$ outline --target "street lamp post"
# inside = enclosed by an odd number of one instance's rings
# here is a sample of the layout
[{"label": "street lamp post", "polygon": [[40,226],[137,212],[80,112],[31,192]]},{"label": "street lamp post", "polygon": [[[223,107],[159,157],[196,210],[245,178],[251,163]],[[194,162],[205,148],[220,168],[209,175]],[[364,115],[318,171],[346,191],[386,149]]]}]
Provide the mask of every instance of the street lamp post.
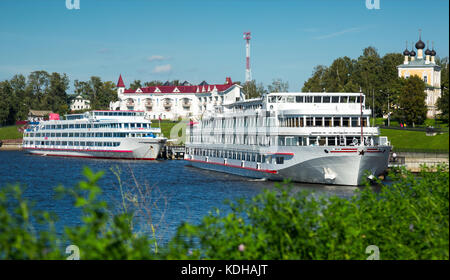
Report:
[{"label": "street lamp post", "polygon": [[372,113],[372,127],[376,126],[375,125],[375,112],[374,97],[374,90],[373,88],[372,93],[373,104]]},{"label": "street lamp post", "polygon": [[389,92],[387,93],[388,95],[388,128],[390,125],[390,102],[389,98],[390,98]]}]

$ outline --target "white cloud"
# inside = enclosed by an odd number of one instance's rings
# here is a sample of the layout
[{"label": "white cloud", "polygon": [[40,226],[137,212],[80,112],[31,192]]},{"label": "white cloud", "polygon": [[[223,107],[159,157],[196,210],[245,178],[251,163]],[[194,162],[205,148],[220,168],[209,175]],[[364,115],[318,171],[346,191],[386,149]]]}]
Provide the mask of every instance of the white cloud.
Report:
[{"label": "white cloud", "polygon": [[160,55],[152,55],[152,56],[147,58],[147,61],[151,62],[154,61],[161,61],[169,59],[169,57],[165,57]]},{"label": "white cloud", "polygon": [[340,31],[325,35],[315,37],[314,39],[320,40],[325,39],[336,37],[343,35],[347,33],[352,33],[359,32],[364,28],[358,27],[353,27],[355,28],[351,28]]},{"label": "white cloud", "polygon": [[173,67],[169,64],[165,64],[167,65],[160,65],[155,67],[152,72],[155,73],[164,73],[171,72],[172,68]]}]

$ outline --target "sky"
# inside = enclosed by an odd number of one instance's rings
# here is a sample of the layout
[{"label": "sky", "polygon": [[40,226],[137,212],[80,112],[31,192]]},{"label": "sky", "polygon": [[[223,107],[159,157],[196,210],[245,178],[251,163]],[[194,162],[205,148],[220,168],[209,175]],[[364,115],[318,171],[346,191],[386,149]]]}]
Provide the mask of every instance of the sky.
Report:
[{"label": "sky", "polygon": [[186,80],[196,85],[205,79],[209,83],[224,83],[226,77],[231,77],[233,81],[245,81],[245,43],[242,32],[248,31],[252,32],[251,47],[251,65],[253,79],[266,85],[278,78],[288,82],[290,91],[299,91],[317,65],[330,65],[335,58],[346,56],[357,59],[366,46],[375,46],[381,55],[394,52],[403,52],[406,40],[415,43],[418,39],[418,30],[422,28],[422,41],[433,41],[439,57],[449,57],[449,0],[379,0],[379,9],[367,9],[365,0],[187,0],[80,0],[80,9],[67,9],[65,0],[0,0],[0,80],[10,79],[16,74],[28,75],[31,71],[42,70],[68,74],[72,84],[74,80],[88,80],[92,75],[116,82],[120,73],[128,87],[133,80],[149,81],[154,80]]}]

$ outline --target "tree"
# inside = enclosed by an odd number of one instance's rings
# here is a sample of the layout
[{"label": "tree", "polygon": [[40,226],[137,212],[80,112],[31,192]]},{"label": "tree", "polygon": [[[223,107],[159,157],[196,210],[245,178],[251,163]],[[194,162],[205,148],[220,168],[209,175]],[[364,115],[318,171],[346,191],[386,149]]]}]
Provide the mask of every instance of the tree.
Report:
[{"label": "tree", "polygon": [[142,88],[141,81],[139,80],[134,80],[130,85],[130,89],[137,90],[135,89]]},{"label": "tree", "polygon": [[161,81],[155,80],[154,81],[146,82],[144,84],[145,87],[156,86],[162,85],[163,83]]},{"label": "tree", "polygon": [[395,111],[394,116],[401,122],[408,123],[406,124],[414,126],[417,124],[423,124],[426,119],[427,109],[425,101],[426,96],[425,89],[425,84],[423,80],[415,75],[408,78],[400,78],[401,84],[400,94],[398,98],[398,104],[399,108]]},{"label": "tree", "polygon": [[33,102],[29,105],[33,109],[42,109],[40,110],[47,109],[41,105],[44,103],[42,101],[44,97],[48,87],[50,83],[50,75],[46,71],[40,70],[42,71],[34,71],[28,76],[27,87],[26,89],[32,97]]},{"label": "tree", "polygon": [[391,101],[393,98],[392,88],[397,81],[398,72],[396,66],[400,65],[403,60],[403,56],[398,53],[389,53],[380,58],[376,48],[369,46],[363,50],[362,55],[355,60],[348,57],[343,57],[335,59],[329,67],[321,65],[315,67],[313,73],[312,77],[305,82],[302,91],[306,92],[359,92],[361,89],[366,95],[371,108],[374,101],[375,108],[374,115],[379,116],[386,112],[388,104],[388,94]]},{"label": "tree", "polygon": [[284,82],[280,79],[274,79],[271,85],[268,86],[268,91],[271,92],[287,92],[289,88],[289,86],[288,82]]},{"label": "tree", "polygon": [[248,98],[258,98],[262,96],[267,93],[267,91],[262,83],[256,84],[256,82],[257,81],[253,80],[249,82],[248,82],[243,85],[243,91],[245,94],[247,99]]},{"label": "tree", "polygon": [[67,92],[69,85],[69,79],[66,74],[52,73],[49,78],[49,85],[46,91],[44,96],[42,108],[50,110],[58,113],[62,115],[66,114],[69,110],[68,102],[69,100]]},{"label": "tree", "polygon": [[328,69],[325,65],[319,65],[314,68],[312,77],[307,80],[304,84],[304,85],[302,89],[303,92],[323,92],[326,86],[324,77]]},{"label": "tree", "polygon": [[11,105],[10,99],[13,91],[10,84],[8,80],[0,82],[0,125],[4,125],[9,124],[10,108],[11,110],[10,103]]}]

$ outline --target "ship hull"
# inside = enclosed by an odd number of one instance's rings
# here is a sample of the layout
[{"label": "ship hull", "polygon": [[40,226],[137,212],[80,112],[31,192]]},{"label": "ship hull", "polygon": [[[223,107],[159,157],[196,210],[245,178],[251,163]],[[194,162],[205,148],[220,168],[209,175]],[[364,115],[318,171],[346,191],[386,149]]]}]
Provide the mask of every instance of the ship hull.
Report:
[{"label": "ship hull", "polygon": [[27,152],[31,154],[47,156],[77,157],[84,158],[116,159],[141,160],[156,160],[161,150],[165,143],[165,140],[155,139],[156,140],[138,139],[128,139],[123,141],[119,147],[105,147],[96,149],[94,148],[76,148],[72,149],[57,147],[42,148],[40,147],[23,147]]},{"label": "ship hull", "polygon": [[296,149],[291,153],[285,151],[277,154],[287,155],[284,164],[260,164],[259,166],[253,163],[227,159],[226,162],[222,159],[217,158],[193,157],[186,157],[188,164],[195,167],[238,175],[253,178],[274,180],[277,181],[289,179],[295,182],[342,185],[360,185],[371,176],[379,176],[387,170],[389,154],[391,147],[387,146],[382,147],[378,147],[344,148],[346,147],[336,149],[329,147],[307,147]]}]

